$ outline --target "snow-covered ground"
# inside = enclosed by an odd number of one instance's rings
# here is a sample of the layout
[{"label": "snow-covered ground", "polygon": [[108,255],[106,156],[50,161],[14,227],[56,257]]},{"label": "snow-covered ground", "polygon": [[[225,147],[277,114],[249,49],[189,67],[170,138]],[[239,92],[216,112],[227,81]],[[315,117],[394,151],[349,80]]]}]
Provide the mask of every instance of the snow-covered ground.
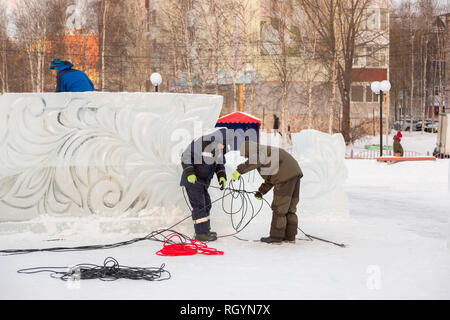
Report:
[{"label": "snow-covered ground", "polygon": [[[298,240],[296,244],[271,245],[250,241],[242,241],[232,237],[221,238],[209,245],[225,252],[224,256],[208,256],[162,257],[155,254],[162,246],[159,242],[145,241],[114,249],[78,252],[54,253],[36,253],[12,256],[0,256],[0,299],[215,299],[450,299],[450,259],[448,215],[450,211],[449,174],[450,160],[401,163],[389,165],[371,160],[345,160],[350,175],[344,186],[350,200],[350,218],[338,220],[314,219],[300,219],[300,226],[306,233],[346,244],[346,249],[322,242]],[[113,282],[94,280],[81,281],[75,286],[42,274],[26,275],[16,273],[17,269],[41,266],[70,266],[80,263],[102,263],[107,256],[113,256],[122,264],[130,266],[159,266],[164,262],[172,277],[169,281],[155,282],[120,280]],[[90,229],[77,235],[63,236],[64,240],[50,242],[45,240],[57,238],[55,234],[50,235],[34,234],[6,235],[0,236],[0,249],[80,245],[104,243],[126,240],[144,234],[96,234]],[[263,211],[239,236],[244,239],[257,239],[268,234],[271,215],[270,208],[264,207]],[[405,149],[425,153],[434,149],[435,135],[415,133],[411,137],[405,132],[402,143]],[[225,218],[218,203],[211,223]],[[257,184],[247,183],[247,189],[256,190]],[[373,143],[377,143],[377,137],[372,137]],[[271,193],[266,197],[271,201]]]}]

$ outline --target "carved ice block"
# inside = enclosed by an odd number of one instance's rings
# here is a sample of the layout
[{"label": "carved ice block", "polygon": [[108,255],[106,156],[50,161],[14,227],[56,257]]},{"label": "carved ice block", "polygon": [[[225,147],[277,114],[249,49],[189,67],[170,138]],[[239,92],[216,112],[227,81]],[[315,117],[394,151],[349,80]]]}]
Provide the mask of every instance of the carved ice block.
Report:
[{"label": "carved ice block", "polygon": [[342,134],[329,134],[314,130],[304,130],[300,132],[292,134],[293,150],[293,155],[299,163],[304,175],[301,180],[300,195],[300,201],[298,208],[302,217],[319,217],[329,219],[338,219],[348,217],[349,211],[348,198],[343,186],[348,174],[345,164],[345,143]]},{"label": "carved ice block", "polygon": [[114,216],[127,212],[136,212],[158,206],[167,207],[184,202],[179,182],[181,174],[180,154],[192,139],[200,135],[203,127],[214,127],[222,107],[222,96],[161,93],[112,93],[92,92],[88,93],[61,93],[5,94],[0,97],[0,221],[22,221],[37,217],[42,214],[74,217],[91,215]]}]

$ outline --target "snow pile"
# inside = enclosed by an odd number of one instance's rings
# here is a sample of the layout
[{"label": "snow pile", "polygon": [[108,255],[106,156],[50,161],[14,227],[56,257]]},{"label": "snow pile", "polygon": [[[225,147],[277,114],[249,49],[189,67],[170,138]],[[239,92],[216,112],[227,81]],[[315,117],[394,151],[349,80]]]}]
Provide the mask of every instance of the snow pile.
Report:
[{"label": "snow pile", "polygon": [[292,134],[293,150],[293,155],[299,163],[304,175],[301,181],[300,201],[299,208],[302,216],[307,218],[316,217],[335,219],[339,219],[348,217],[349,208],[348,205],[348,198],[342,186],[347,178],[348,173],[345,163],[345,144],[342,134],[337,134],[331,135],[315,130],[304,130],[299,133]]},{"label": "snow pile", "polygon": [[260,132],[260,143],[264,145],[268,145],[278,147],[282,147],[282,136],[278,133],[272,133],[261,131]]}]

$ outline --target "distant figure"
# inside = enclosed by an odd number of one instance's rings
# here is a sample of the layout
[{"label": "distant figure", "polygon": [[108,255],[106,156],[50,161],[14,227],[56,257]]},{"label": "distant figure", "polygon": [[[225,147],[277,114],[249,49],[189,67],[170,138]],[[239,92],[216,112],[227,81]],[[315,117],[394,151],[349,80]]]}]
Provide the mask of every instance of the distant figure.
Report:
[{"label": "distant figure", "polygon": [[393,148],[394,156],[398,156],[403,157],[404,151],[402,146],[400,142],[402,137],[402,135],[400,131],[393,137],[394,142],[393,143]]},{"label": "distant figure", "polygon": [[57,58],[50,62],[50,68],[52,73],[57,79],[57,83],[55,92],[77,92],[94,91],[94,86],[92,82],[87,75],[83,72],[78,70],[72,69],[73,65],[71,62],[62,60]]},{"label": "distant figure", "polygon": [[291,130],[290,125],[288,125],[287,130],[287,138],[289,143],[291,143],[292,139],[291,138]]},{"label": "distant figure", "polygon": [[279,132],[280,121],[278,117],[275,114],[273,115],[274,119],[273,129],[275,133]]}]

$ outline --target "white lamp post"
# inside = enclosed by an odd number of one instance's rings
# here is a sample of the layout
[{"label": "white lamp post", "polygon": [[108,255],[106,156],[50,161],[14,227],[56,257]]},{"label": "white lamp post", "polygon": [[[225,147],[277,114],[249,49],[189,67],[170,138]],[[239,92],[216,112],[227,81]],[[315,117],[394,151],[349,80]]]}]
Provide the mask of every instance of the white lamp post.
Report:
[{"label": "white lamp post", "polygon": [[158,92],[158,87],[162,82],[162,76],[158,73],[152,73],[150,77],[150,80],[153,85],[155,88],[155,92]]},{"label": "white lamp post", "polygon": [[383,121],[382,117],[383,109],[383,99],[384,93],[388,92],[390,90],[391,86],[390,82],[388,80],[384,80],[380,82],[376,81],[371,83],[371,88],[372,92],[379,95],[380,103],[380,156],[383,156],[382,135],[383,135],[382,131]]}]

